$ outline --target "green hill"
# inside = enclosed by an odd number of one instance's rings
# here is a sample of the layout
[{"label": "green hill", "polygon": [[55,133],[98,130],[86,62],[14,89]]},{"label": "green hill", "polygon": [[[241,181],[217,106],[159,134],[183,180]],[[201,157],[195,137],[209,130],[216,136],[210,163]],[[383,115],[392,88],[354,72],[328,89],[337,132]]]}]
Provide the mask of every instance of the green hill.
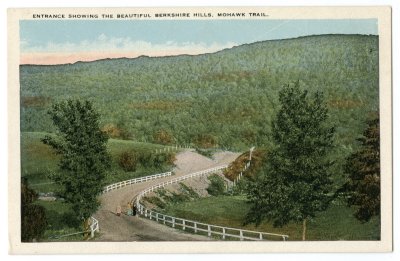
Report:
[{"label": "green hill", "polygon": [[[161,173],[172,169],[172,165],[165,161],[166,155],[175,153],[178,151],[169,147],[169,152],[163,152],[167,147],[161,145],[129,141],[111,139],[108,141],[107,148],[111,157],[111,168],[107,173],[106,180],[106,184],[153,174]],[[42,143],[41,140],[48,133],[32,132],[21,132],[21,176],[25,178],[33,189],[39,192],[53,192],[57,190],[58,186],[49,179],[49,174],[60,171],[58,166],[59,156],[57,156],[51,147]],[[125,152],[134,152],[138,159],[137,167],[135,171],[124,171],[119,164],[119,156]],[[146,159],[146,164],[141,164],[141,158]],[[160,164],[153,164],[157,159]]]},{"label": "green hill", "polygon": [[312,91],[324,90],[327,96],[332,121],[338,126],[337,142],[338,146],[338,157],[342,157],[352,151],[355,145],[354,139],[361,133],[365,126],[365,119],[370,111],[378,109],[379,99],[378,80],[378,37],[361,35],[322,35],[283,40],[266,41],[243,45],[211,54],[192,56],[185,55],[153,58],[144,56],[134,59],[112,59],[53,66],[20,65],[21,98],[21,131],[54,131],[51,121],[46,112],[52,103],[67,98],[79,98],[92,100],[102,116],[102,125],[130,132],[132,139],[144,142],[155,142],[156,132],[164,131],[172,136],[171,143],[186,144],[190,143],[205,147],[215,146],[237,150],[242,150],[252,145],[263,146],[270,144],[266,135],[270,129],[270,121],[276,110],[278,92],[283,85],[299,80],[302,86]]}]

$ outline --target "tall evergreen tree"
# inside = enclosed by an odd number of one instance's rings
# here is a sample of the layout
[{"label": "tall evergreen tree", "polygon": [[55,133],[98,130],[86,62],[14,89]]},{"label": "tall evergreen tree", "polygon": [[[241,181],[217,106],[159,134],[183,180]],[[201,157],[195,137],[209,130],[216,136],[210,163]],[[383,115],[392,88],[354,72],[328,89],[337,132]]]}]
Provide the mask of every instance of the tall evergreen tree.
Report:
[{"label": "tall evergreen tree", "polygon": [[379,119],[379,114],[375,112],[371,119],[367,122],[368,126],[364,132],[362,137],[357,140],[361,143],[361,148],[347,158],[345,166],[345,172],[348,176],[348,180],[345,186],[345,190],[349,196],[348,203],[358,207],[355,213],[355,217],[361,221],[365,222],[370,220],[374,216],[380,216],[380,142]]},{"label": "tall evergreen tree", "polygon": [[57,136],[46,136],[42,141],[54,148],[57,153],[61,155],[59,164],[61,171],[54,174],[51,178],[56,182],[62,186],[61,194],[67,202],[71,203],[74,212],[79,220],[83,222],[84,229],[88,230],[89,220],[90,216],[96,211],[99,205],[97,197],[103,189],[106,170],[110,165],[110,158],[106,148],[108,136],[99,129],[99,115],[94,109],[90,101],[68,100],[53,105],[49,112],[54,124],[58,130]]},{"label": "tall evergreen tree", "polygon": [[247,188],[248,199],[252,206],[246,217],[246,223],[254,223],[259,224],[265,219],[273,222],[274,226],[282,226],[292,221],[303,223],[303,241],[306,237],[306,225],[308,219],[315,217],[316,213],[327,209],[331,199],[332,185],[330,169],[332,163],[329,159],[329,153],[333,145],[334,128],[328,123],[328,110],[321,91],[310,95],[306,90],[301,90],[298,82],[293,85],[288,85],[281,90],[279,96],[280,108],[272,124],[272,138],[274,146],[266,157],[264,170],[252,185]]}]

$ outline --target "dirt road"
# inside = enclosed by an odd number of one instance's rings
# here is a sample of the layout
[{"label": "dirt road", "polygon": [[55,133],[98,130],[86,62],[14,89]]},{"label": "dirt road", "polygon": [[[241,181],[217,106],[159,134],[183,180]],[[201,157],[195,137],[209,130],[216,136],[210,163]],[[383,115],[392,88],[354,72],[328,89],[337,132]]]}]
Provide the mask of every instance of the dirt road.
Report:
[{"label": "dirt road", "polygon": [[100,236],[95,239],[98,241],[205,241],[210,240],[208,237],[186,233],[182,231],[174,229],[144,218],[135,217],[123,215],[119,216],[115,214],[117,205],[121,205],[124,211],[128,202],[133,200],[139,192],[152,185],[171,179],[197,171],[229,163],[238,157],[239,153],[225,152],[220,152],[214,155],[214,161],[208,158],[191,151],[185,151],[177,155],[175,174],[174,176],[168,177],[128,186],[112,191],[101,196],[101,206],[94,216],[99,221],[100,231]]}]

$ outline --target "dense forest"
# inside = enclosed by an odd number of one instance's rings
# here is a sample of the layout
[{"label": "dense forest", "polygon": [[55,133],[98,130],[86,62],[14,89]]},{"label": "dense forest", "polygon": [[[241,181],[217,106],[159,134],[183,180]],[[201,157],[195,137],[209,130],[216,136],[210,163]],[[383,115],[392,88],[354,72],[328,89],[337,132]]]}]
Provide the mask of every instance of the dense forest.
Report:
[{"label": "dense forest", "polygon": [[323,90],[328,102],[330,120],[338,129],[335,137],[337,157],[343,158],[356,148],[355,138],[362,134],[368,114],[378,109],[379,100],[378,77],[378,37],[363,35],[320,35],[293,39],[265,41],[247,44],[213,53],[193,56],[185,55],[166,57],[147,57],[111,59],[52,66],[20,65],[21,111],[21,131],[38,132],[53,132],[54,128],[46,112],[54,102],[70,98],[78,98],[91,100],[101,116],[101,126],[115,138],[131,139],[136,141],[169,144],[189,144],[200,147],[218,147],[233,150],[243,150],[251,146],[267,146],[270,142],[267,135],[270,131],[271,116],[276,114],[279,91],[284,85],[298,81],[302,87],[311,91]]}]

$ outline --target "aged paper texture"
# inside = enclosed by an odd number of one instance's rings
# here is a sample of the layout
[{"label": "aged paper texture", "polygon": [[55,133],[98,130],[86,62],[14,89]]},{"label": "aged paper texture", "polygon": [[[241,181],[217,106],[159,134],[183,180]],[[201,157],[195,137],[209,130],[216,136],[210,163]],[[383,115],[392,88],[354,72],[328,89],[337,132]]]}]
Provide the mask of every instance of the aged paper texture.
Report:
[{"label": "aged paper texture", "polygon": [[[297,252],[392,252],[392,128],[391,7],[370,7],[227,7],[125,8],[49,8],[8,10],[9,210],[9,247],[12,254],[155,253],[244,253]],[[276,204],[276,211],[249,211],[257,202],[248,200],[263,168],[257,169],[257,160],[277,147],[279,120],[285,118],[278,112],[285,98],[284,87],[299,86],[311,94],[321,91],[327,98],[328,124],[334,124],[333,145],[328,157],[333,164],[330,190],[317,193],[318,187],[306,194],[307,189],[298,190],[299,195],[315,200],[307,206],[283,193],[286,203],[268,202],[269,206]],[[359,211],[358,219],[353,215],[359,205],[347,206],[349,195],[344,189],[350,167],[348,157],[361,149],[360,140],[373,114],[378,117],[378,173],[369,177],[379,181],[373,210]],[[94,152],[80,154],[98,138],[85,129],[94,124],[108,135],[107,151],[110,155],[110,166],[104,168],[104,176],[98,183],[87,175],[85,182],[74,181],[72,173],[103,173],[102,162]],[[81,202],[90,194],[85,187],[89,182],[102,187],[98,191],[99,207],[86,214],[96,202],[83,208]],[[83,111],[91,109],[91,103],[99,118],[86,125]],[[63,106],[77,109],[64,114],[72,126],[62,125]],[[251,215],[262,218],[259,227],[254,220],[244,226],[245,219]],[[24,193],[36,192],[36,201],[30,202]],[[331,198],[325,209],[321,193]],[[301,183],[288,179],[290,190]],[[287,217],[275,218],[287,208]],[[271,192],[275,187],[268,187],[271,197],[281,198]],[[42,221],[41,210],[46,216],[46,226]],[[307,115],[299,106],[298,115]],[[74,149],[82,158],[72,156]],[[58,175],[64,175],[64,179],[54,179]],[[235,173],[238,163],[242,169]],[[85,144],[85,136],[92,141]],[[68,133],[77,139],[68,139]],[[295,92],[285,97],[295,97]]]}]

